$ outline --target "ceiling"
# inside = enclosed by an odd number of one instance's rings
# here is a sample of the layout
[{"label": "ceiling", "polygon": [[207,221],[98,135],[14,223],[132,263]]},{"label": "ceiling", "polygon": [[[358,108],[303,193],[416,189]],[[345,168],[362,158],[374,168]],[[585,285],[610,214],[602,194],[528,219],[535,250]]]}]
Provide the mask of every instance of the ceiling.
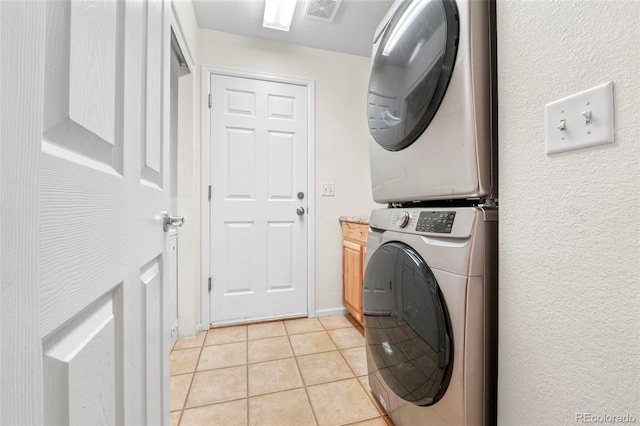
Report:
[{"label": "ceiling", "polygon": [[263,39],[295,44],[338,52],[368,57],[371,55],[372,42],[376,28],[392,4],[394,0],[343,0],[333,22],[322,21],[304,16],[308,0],[298,0],[290,30],[286,32],[262,27],[264,8],[264,0],[192,0],[198,24],[200,28],[226,32]]}]

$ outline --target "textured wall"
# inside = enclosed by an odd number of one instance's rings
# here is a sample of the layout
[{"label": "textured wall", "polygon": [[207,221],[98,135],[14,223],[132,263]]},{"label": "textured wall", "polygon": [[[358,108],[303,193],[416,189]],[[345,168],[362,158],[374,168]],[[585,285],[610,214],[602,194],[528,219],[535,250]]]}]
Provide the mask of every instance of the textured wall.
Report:
[{"label": "textured wall", "polygon": [[[640,421],[640,188],[640,1],[529,1],[497,0],[499,81],[500,253],[499,423],[505,425],[530,424],[575,424],[576,413],[609,414],[632,414]],[[544,153],[544,104],[611,80],[615,83],[615,144],[550,156]]]}]

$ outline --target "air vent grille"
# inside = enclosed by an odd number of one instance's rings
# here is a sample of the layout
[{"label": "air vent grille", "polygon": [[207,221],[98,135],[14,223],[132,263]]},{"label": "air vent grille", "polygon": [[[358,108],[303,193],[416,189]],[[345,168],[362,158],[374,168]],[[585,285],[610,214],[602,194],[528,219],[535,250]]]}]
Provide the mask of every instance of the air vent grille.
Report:
[{"label": "air vent grille", "polygon": [[305,12],[305,16],[314,19],[331,22],[333,21],[335,17],[340,5],[343,0],[312,0],[307,3],[307,7]]}]

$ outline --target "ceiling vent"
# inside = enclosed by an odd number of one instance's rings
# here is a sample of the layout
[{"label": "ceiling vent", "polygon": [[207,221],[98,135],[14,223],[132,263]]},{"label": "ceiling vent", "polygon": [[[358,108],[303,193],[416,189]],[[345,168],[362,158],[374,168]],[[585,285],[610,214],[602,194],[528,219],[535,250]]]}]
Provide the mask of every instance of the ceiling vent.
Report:
[{"label": "ceiling vent", "polygon": [[310,18],[327,22],[333,22],[338,10],[342,0],[312,0],[307,3],[307,5],[304,16]]}]

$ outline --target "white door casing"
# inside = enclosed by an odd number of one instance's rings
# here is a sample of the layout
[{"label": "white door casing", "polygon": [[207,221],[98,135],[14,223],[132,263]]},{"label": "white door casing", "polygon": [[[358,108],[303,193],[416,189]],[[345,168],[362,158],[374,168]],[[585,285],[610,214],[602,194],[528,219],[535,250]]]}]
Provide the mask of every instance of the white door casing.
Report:
[{"label": "white door casing", "polygon": [[[311,198],[309,176],[309,85],[270,80],[256,75],[223,75],[214,73],[209,76],[212,104],[210,111],[210,180],[212,188],[211,208],[204,217],[210,218],[210,274],[212,281],[210,300],[210,323],[223,324],[282,317],[307,315],[309,307],[309,240],[311,216],[308,210]],[[303,210],[302,216],[297,213],[298,207]],[[304,198],[297,198],[300,191]]]},{"label": "white door casing", "polygon": [[[37,201],[37,248],[32,238],[26,247],[9,251],[5,244],[21,244],[20,238],[7,238],[2,230],[3,263],[18,264],[27,261],[37,269],[37,278],[2,274],[2,318],[29,318],[25,324],[12,324],[31,354],[23,358],[16,356],[17,346],[10,348],[3,333],[0,349],[2,386],[0,424],[168,424],[168,353],[162,349],[168,332],[163,325],[164,235],[160,213],[168,208],[168,92],[169,2],[161,0],[142,2],[117,2],[102,0],[91,2],[1,2],[0,15],[2,22],[2,64],[14,62],[24,51],[8,58],[4,35],[13,30],[11,44],[30,48],[28,65],[36,68],[7,82],[3,65],[3,88],[12,87],[15,102],[36,106],[26,114],[13,114],[2,99],[2,122],[12,120],[11,139],[2,138],[2,144],[22,144],[35,148],[2,159],[3,170],[18,180],[37,184],[37,191],[24,194],[27,207]],[[9,305],[4,286],[13,286],[15,299],[26,303]],[[17,195],[3,192],[4,202],[19,203]],[[25,29],[13,23],[21,22]]]}]

